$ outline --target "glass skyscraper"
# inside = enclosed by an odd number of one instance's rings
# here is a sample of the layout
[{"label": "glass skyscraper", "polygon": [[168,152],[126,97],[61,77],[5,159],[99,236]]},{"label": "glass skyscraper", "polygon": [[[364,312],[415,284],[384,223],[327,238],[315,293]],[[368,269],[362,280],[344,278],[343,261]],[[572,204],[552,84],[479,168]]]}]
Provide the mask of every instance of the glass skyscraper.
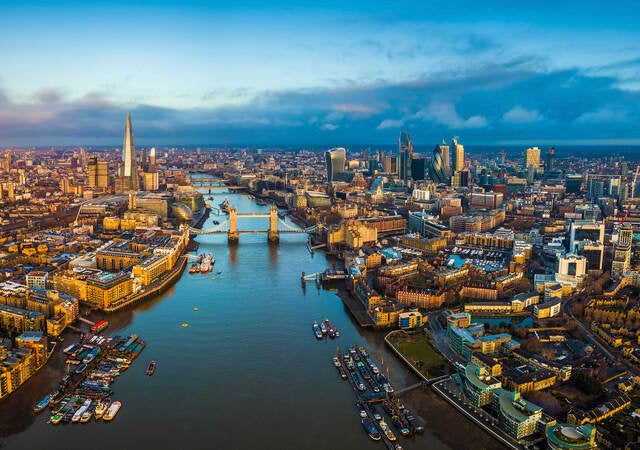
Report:
[{"label": "glass skyscraper", "polygon": [[327,177],[329,185],[331,185],[335,179],[336,174],[345,172],[346,152],[345,148],[340,147],[331,149],[325,152],[325,158],[327,170]]},{"label": "glass skyscraper", "polygon": [[406,186],[410,177],[411,179],[411,160],[413,157],[413,147],[411,139],[409,133],[401,132],[399,136],[398,148],[399,154],[399,175],[401,180],[403,181]]},{"label": "glass skyscraper", "polygon": [[132,130],[131,119],[130,113],[127,113],[124,137],[123,149],[122,186],[123,190],[126,189],[135,191],[139,191],[138,173],[136,159],[136,155],[134,143],[134,138]]}]

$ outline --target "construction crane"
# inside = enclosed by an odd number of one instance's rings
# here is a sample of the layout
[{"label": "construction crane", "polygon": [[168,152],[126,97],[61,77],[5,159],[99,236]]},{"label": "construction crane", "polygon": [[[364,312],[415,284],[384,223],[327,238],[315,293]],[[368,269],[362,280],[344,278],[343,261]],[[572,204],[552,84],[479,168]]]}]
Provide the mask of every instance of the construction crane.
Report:
[{"label": "construction crane", "polygon": [[[631,195],[629,200],[633,199],[634,197],[638,176],[640,172],[640,163],[636,165],[636,169],[633,180],[631,186]],[[624,224],[626,220],[627,219],[631,209],[632,203],[630,200],[629,203],[624,215],[622,218],[621,224]]]}]

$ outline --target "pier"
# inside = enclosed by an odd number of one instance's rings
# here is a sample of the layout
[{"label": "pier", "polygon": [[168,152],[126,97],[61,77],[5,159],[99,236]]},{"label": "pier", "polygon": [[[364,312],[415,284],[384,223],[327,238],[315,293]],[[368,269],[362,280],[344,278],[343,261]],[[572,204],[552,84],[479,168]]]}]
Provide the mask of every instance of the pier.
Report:
[{"label": "pier", "polygon": [[[390,449],[398,449],[400,436],[407,438],[413,435],[424,433],[424,428],[421,424],[404,406],[398,397],[399,392],[394,392],[391,381],[381,373],[376,364],[364,348],[356,346],[350,348],[343,354],[339,348],[334,358],[334,364],[343,379],[348,381],[358,401],[357,406],[365,412],[367,417],[376,427],[383,443]],[[382,403],[383,412],[392,420],[386,422],[382,413],[375,408],[374,403]],[[416,385],[412,385],[404,389],[404,392],[425,385],[421,382]],[[390,431],[392,423],[396,431]]]},{"label": "pier", "polygon": [[351,296],[351,295],[348,291],[341,289],[338,294],[341,299],[352,315],[361,327],[375,327],[376,325],[374,321],[368,313],[363,303],[359,300]]}]

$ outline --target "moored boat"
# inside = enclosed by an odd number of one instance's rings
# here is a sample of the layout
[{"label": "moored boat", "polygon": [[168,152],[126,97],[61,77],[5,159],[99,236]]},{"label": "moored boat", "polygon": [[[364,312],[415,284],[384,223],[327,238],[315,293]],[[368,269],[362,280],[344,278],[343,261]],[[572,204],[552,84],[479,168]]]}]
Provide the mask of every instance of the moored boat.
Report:
[{"label": "moored boat", "polygon": [[116,401],[111,404],[106,412],[103,416],[103,420],[107,421],[111,421],[116,415],[120,409],[121,407],[121,402],[117,401]]},{"label": "moored boat", "polygon": [[381,435],[378,430],[374,423],[371,419],[365,418],[364,417],[361,421],[363,427],[371,439],[375,441],[379,441],[381,439]]},{"label": "moored boat", "polygon": [[84,402],[75,412],[72,417],[71,422],[76,423],[80,420],[83,415],[87,410],[91,404],[91,400],[87,398]]},{"label": "moored boat", "polygon": [[111,404],[111,400],[110,398],[106,398],[102,400],[101,400],[94,412],[96,419],[98,419],[102,418],[105,412],[107,411]]},{"label": "moored boat", "polygon": [[224,201],[219,204],[219,207],[221,211],[228,214],[231,206],[227,198],[225,198]]},{"label": "moored boat", "polygon": [[44,398],[33,407],[33,410],[36,414],[48,407],[53,397],[53,395],[51,394],[47,394]]},{"label": "moored boat", "polygon": [[380,427],[389,441],[394,441],[397,439],[395,435],[387,424],[383,419],[379,423]]},{"label": "moored boat", "polygon": [[89,422],[94,413],[94,412],[96,408],[96,402],[92,401],[89,407],[82,415],[80,419],[80,423],[85,423]]},{"label": "moored boat", "polygon": [[317,322],[318,321],[314,321],[312,327],[315,335],[317,339],[321,339],[323,338],[323,334],[320,327]]}]

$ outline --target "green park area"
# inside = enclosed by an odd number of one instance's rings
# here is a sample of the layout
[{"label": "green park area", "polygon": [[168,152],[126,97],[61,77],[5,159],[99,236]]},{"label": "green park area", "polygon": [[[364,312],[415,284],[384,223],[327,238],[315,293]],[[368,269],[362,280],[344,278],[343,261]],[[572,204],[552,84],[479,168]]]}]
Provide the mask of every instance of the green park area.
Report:
[{"label": "green park area", "polygon": [[388,339],[408,361],[427,378],[432,378],[451,373],[452,368],[449,362],[436,351],[426,336],[422,333],[410,334],[396,333]]}]

